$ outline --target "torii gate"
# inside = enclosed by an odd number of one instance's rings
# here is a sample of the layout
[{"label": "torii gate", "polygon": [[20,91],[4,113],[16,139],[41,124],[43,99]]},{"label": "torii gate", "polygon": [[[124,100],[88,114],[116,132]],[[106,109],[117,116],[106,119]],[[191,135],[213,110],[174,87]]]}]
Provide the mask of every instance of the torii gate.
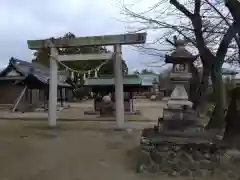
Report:
[{"label": "torii gate", "polygon": [[39,40],[28,40],[28,47],[32,50],[36,50],[47,47],[51,48],[50,69],[50,75],[49,98],[49,105],[48,118],[49,126],[54,127],[56,126],[57,112],[57,80],[58,62],[55,60],[62,61],[67,61],[90,60],[95,60],[112,59],[113,53],[87,54],[63,55],[58,55],[57,48],[75,47],[88,46],[114,46],[114,51],[115,59],[114,66],[115,88],[116,110],[116,118],[117,128],[121,129],[125,128],[124,125],[124,106],[123,83],[122,65],[121,56],[121,45],[142,44],[146,42],[146,33],[137,33],[133,34],[124,34],[114,35],[96,36],[88,37],[66,38]]}]

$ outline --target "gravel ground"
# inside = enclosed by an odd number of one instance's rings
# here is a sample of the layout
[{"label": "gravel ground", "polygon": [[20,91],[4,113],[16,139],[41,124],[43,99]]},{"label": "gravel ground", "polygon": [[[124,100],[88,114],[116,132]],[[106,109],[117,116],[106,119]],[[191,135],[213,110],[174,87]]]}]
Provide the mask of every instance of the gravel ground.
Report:
[{"label": "gravel ground", "polygon": [[[115,122],[58,122],[58,127],[54,129],[48,129],[47,122],[41,121],[28,121],[6,120],[0,120],[0,180],[114,180],[140,180],[159,179],[164,180],[173,178],[165,177],[155,174],[135,174],[136,157],[138,149],[140,130],[153,124],[150,123],[136,122],[128,122],[128,126],[133,130],[126,132],[117,132],[113,130],[115,126]],[[143,115],[148,117],[154,119],[161,114],[162,108],[161,104],[143,106],[140,102],[137,107],[139,109],[144,109]],[[177,179],[187,179],[178,177]]]},{"label": "gravel ground", "polygon": [[96,179],[101,180],[113,179],[117,180],[124,179],[128,180],[143,179],[149,178],[149,175],[137,175],[134,171],[134,152],[138,144],[139,130],[137,129],[127,132],[119,132],[113,131],[114,124],[108,123],[89,123],[85,122],[63,123],[59,123],[59,127],[55,129],[48,129],[43,122],[6,121],[5,121],[2,120],[0,130],[0,179],[5,180],[78,180],[82,179],[87,180],[92,180]]},{"label": "gravel ground", "polygon": [[[9,121],[0,120],[0,179],[3,180],[87,180],[123,180],[144,180],[155,179],[168,180],[172,178],[155,174],[135,174],[136,157],[138,152],[138,146],[140,129],[150,124],[142,123],[130,124],[136,128],[131,131],[125,132],[120,132],[114,131],[114,123],[86,122],[69,122],[65,123],[61,122],[57,128],[53,129],[48,129],[45,122]],[[187,179],[177,177],[177,179]]]}]

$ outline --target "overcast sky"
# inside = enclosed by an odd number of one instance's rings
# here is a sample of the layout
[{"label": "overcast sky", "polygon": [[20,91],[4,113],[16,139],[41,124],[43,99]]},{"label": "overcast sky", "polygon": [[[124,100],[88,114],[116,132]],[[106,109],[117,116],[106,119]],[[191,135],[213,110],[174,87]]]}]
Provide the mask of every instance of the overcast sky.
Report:
[{"label": "overcast sky", "polygon": [[[33,58],[32,53],[27,46],[27,40],[32,39],[38,39],[61,36],[67,32],[72,32],[77,36],[86,36],[123,33],[127,31],[126,26],[127,25],[122,22],[115,19],[124,17],[120,15],[120,11],[115,0],[43,0],[39,1],[27,0],[1,0],[0,13],[0,20],[1,24],[0,33],[1,38],[0,59],[1,57],[0,65],[0,69],[8,64],[9,58],[13,56],[22,60],[30,61]],[[144,62],[150,61],[151,57],[142,56],[135,50],[131,47],[125,46],[123,50],[123,55],[128,65],[130,70],[145,68]]]}]

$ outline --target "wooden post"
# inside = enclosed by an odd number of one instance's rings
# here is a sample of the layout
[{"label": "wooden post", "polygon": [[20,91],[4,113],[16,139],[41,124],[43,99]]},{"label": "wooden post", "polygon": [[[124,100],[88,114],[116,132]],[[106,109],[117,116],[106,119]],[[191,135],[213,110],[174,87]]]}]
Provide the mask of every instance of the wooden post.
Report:
[{"label": "wooden post", "polygon": [[30,103],[32,106],[32,89],[30,89]]},{"label": "wooden post", "polygon": [[96,107],[97,109],[96,104],[97,106],[96,98],[98,97],[95,97],[94,100],[94,106],[93,111],[96,112],[97,111]]},{"label": "wooden post", "polygon": [[48,109],[49,93],[49,88],[46,88],[45,86],[44,91],[44,109]]},{"label": "wooden post", "polygon": [[133,96],[131,91],[130,94],[130,111],[131,113],[134,112],[133,101]]},{"label": "wooden post", "polygon": [[65,91],[65,101],[68,102],[68,90],[70,89],[66,88]]},{"label": "wooden post", "polygon": [[65,86],[62,90],[64,91],[62,91],[63,95],[63,103],[67,102],[66,101],[66,87]]},{"label": "wooden post", "polygon": [[64,89],[60,88],[60,95],[61,107],[63,107],[63,90]]},{"label": "wooden post", "polygon": [[25,86],[17,100],[13,107],[12,112],[14,112],[18,106],[24,95],[25,93],[26,95],[27,86]]},{"label": "wooden post", "polygon": [[114,67],[115,85],[115,94],[116,112],[116,118],[117,128],[120,129],[124,129],[124,103],[123,86],[123,76],[122,67],[121,50],[121,44],[120,46],[119,44],[114,46],[115,58],[114,63]]}]

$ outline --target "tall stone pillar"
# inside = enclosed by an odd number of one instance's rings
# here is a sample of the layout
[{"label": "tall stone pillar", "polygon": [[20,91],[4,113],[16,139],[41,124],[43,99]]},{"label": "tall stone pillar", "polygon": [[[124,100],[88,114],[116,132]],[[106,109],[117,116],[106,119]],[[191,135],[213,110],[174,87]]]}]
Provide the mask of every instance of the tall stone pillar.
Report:
[{"label": "tall stone pillar", "polygon": [[51,51],[50,66],[50,72],[49,93],[49,97],[48,114],[48,118],[49,126],[54,127],[56,126],[56,122],[57,116],[56,111],[57,113],[57,95],[58,77],[58,73],[57,75],[58,70],[58,66],[57,62],[55,58],[57,58],[58,54],[57,49],[53,47],[51,47]]},{"label": "tall stone pillar", "polygon": [[123,78],[122,67],[121,50],[121,46],[120,44],[114,46],[115,59],[114,62],[114,70],[115,88],[115,94],[116,112],[116,119],[117,127],[118,129],[122,129],[126,128],[124,126],[124,101],[123,84]]}]

